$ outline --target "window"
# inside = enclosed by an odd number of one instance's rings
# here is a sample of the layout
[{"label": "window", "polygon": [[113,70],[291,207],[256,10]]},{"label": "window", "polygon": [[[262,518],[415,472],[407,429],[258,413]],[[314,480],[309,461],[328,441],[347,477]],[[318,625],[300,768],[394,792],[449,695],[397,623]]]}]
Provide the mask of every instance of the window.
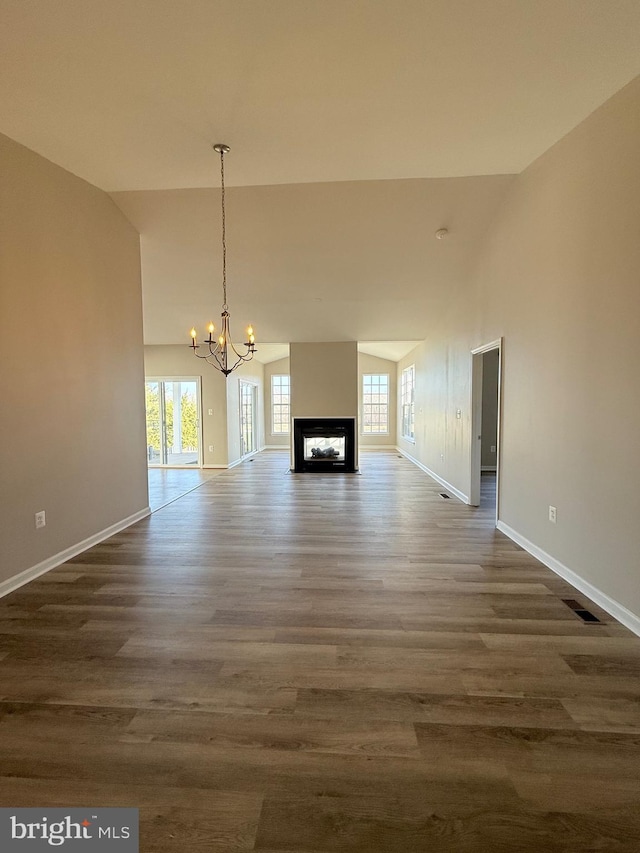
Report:
[{"label": "window", "polygon": [[411,365],[402,371],[401,382],[401,407],[402,429],[402,436],[407,439],[414,440],[414,399],[415,377],[415,366]]},{"label": "window", "polygon": [[290,379],[289,375],[272,375],[271,382],[272,426],[272,434],[276,435],[289,434],[290,430]]},{"label": "window", "polygon": [[389,430],[388,416],[389,398],[389,374],[363,374],[362,416],[362,434],[388,434]]}]

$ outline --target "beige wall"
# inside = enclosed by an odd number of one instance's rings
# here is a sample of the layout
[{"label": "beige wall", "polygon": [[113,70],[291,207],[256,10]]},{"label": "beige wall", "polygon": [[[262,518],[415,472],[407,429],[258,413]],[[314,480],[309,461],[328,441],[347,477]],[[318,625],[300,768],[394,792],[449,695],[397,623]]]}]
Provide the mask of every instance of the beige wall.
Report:
[{"label": "beige wall", "polygon": [[[443,305],[440,310],[425,317],[425,325],[428,335],[427,339],[398,363],[397,383],[399,400],[402,369],[413,363],[416,367],[415,418],[415,443],[402,438],[400,411],[397,422],[397,446],[467,496],[469,492],[470,468],[470,361],[471,337],[465,326],[470,326],[473,307],[466,294]],[[462,417],[458,419],[455,412],[461,408]]]},{"label": "beige wall", "polygon": [[[488,244],[477,275],[481,313],[480,338],[492,340],[500,328],[504,334],[504,440],[501,446],[502,477],[502,518],[508,525],[640,616],[640,455],[638,451],[640,340],[640,83],[639,77],[531,166],[515,184]],[[557,525],[548,522],[548,504],[557,506]]]},{"label": "beige wall", "polygon": [[271,392],[271,377],[274,375],[290,375],[290,370],[289,357],[268,363],[264,367],[264,410],[265,418],[264,422],[265,436],[265,443],[267,446],[282,447],[290,447],[290,435],[274,435],[271,431],[272,427]]},{"label": "beige wall", "polygon": [[[0,582],[40,563],[144,509],[148,504],[145,448],[139,236],[110,198],[104,193],[7,138],[0,135],[0,361],[2,365],[0,437],[1,471],[0,510],[2,529],[0,548]],[[36,531],[33,514],[45,510],[47,527]]]},{"label": "beige wall", "polygon": [[[514,182],[493,225],[469,286],[463,285],[439,311],[424,317],[426,340],[398,366],[417,363],[416,445],[398,439],[398,444],[462,492],[468,495],[470,475],[470,349],[504,336],[500,519],[518,534],[618,602],[640,616],[640,455],[638,451],[640,339],[640,300],[638,287],[640,260],[640,77],[618,94],[525,171]],[[557,506],[557,525],[548,522],[548,504]],[[456,406],[462,409],[463,418],[455,419]]]},{"label": "beige wall", "polygon": [[[145,346],[144,351],[145,377],[200,377],[202,398],[201,404],[202,418],[202,433],[204,449],[203,460],[205,466],[226,466],[228,459],[227,432],[227,410],[225,380],[223,375],[211,365],[196,358],[186,342],[185,345]],[[213,451],[208,449],[213,445]]]},{"label": "beige wall", "polygon": [[292,417],[358,417],[358,359],[357,344],[354,340],[346,342],[312,343],[290,343],[291,399]]},{"label": "beige wall", "polygon": [[396,424],[397,402],[396,388],[397,382],[397,366],[395,362],[363,353],[358,353],[358,400],[360,423],[360,430],[362,430],[362,378],[364,374],[387,374],[389,378],[389,435],[369,435],[360,433],[360,446],[366,447],[379,446],[396,446]]}]

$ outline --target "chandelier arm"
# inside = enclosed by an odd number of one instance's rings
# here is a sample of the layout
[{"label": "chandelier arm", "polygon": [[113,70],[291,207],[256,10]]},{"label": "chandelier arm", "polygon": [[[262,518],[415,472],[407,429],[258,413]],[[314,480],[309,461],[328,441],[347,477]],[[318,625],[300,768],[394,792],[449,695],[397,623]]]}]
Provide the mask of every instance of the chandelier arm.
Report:
[{"label": "chandelier arm", "polygon": [[[214,366],[219,366],[220,371],[224,369],[224,365],[220,358],[220,354],[222,353],[222,349],[218,344],[213,349],[210,343],[209,348],[210,352],[207,358],[208,363]],[[211,359],[215,359],[215,363]]]},{"label": "chandelier arm", "polygon": [[[208,363],[213,366],[221,372],[224,372],[225,369],[223,364],[220,360],[217,353],[213,352],[211,357],[207,358]],[[216,360],[214,361],[210,360],[212,356]]]},{"label": "chandelier arm", "polygon": [[232,341],[229,341],[230,346],[233,351],[237,357],[247,361],[246,356],[251,350],[249,345],[245,343],[243,346],[247,347],[247,353],[244,355],[239,352],[238,351]]},{"label": "chandelier arm", "polygon": [[194,353],[198,359],[208,360],[209,359],[209,355],[201,355],[194,351]]},{"label": "chandelier arm", "polygon": [[[249,362],[253,356],[252,352],[250,357],[242,356],[238,355],[238,358],[231,368],[228,371],[231,372],[242,363]],[[234,352],[238,353],[234,349]]]},{"label": "chandelier arm", "polygon": [[203,358],[210,364],[224,373],[224,365],[219,358],[219,354],[221,350],[219,346],[212,348],[209,344],[209,354],[202,356],[198,356],[199,358]]},{"label": "chandelier arm", "polygon": [[[213,352],[208,355],[199,355],[196,353],[197,357],[204,360],[209,364],[224,373],[224,369],[217,356],[215,352]],[[212,358],[216,360],[214,362]]]}]

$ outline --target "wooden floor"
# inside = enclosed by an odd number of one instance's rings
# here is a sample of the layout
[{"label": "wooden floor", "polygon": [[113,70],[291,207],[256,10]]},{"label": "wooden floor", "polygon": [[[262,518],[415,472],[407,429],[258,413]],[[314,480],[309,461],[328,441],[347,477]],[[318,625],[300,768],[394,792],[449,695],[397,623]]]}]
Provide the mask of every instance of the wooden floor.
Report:
[{"label": "wooden floor", "polygon": [[149,506],[152,511],[159,509],[190,491],[198,487],[212,477],[220,474],[220,469],[179,469],[155,467],[149,467],[148,472]]},{"label": "wooden floor", "polygon": [[[365,851],[369,853],[639,852],[640,846],[640,641],[492,527],[491,480],[487,478],[486,505],[477,510],[438,496],[442,489],[403,457],[380,452],[364,455],[361,475],[289,474],[287,454],[273,450],[214,478],[135,525],[0,601],[0,806],[139,806],[142,853],[234,851]],[[604,621],[584,624],[561,599],[576,599]]]}]

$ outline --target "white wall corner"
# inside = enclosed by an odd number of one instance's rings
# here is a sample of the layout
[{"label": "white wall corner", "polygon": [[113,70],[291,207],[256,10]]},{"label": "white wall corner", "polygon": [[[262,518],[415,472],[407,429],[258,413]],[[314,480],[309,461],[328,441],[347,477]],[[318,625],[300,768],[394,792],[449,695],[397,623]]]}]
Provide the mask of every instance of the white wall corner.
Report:
[{"label": "white wall corner", "polygon": [[534,544],[504,522],[498,520],[497,528],[516,543],[546,566],[573,586],[635,634],[640,636],[640,617],[583,578],[571,569]]},{"label": "white wall corner", "polygon": [[416,459],[400,447],[396,446],[396,450],[442,486],[449,492],[450,492],[463,503],[469,505],[469,497],[455,487]]},{"label": "white wall corner", "polygon": [[91,536],[0,583],[0,597],[3,597],[92,547],[150,515],[151,511],[148,506],[143,509]]},{"label": "white wall corner", "polygon": [[248,457],[243,457],[235,460],[231,462],[227,465],[222,467],[228,470],[234,468],[242,463]]}]

